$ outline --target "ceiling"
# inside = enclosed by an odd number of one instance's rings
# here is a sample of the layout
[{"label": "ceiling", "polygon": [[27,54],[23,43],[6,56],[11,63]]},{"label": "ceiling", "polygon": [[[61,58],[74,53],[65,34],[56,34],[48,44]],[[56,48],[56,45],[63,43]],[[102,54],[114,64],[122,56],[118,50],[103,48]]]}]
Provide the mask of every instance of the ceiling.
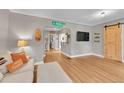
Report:
[{"label": "ceiling", "polygon": [[[93,26],[104,23],[115,20],[122,18],[124,18],[124,9],[14,9],[10,10],[10,11],[23,14],[28,15],[29,15],[45,18],[61,21],[69,22],[73,23],[77,23],[80,24]],[[104,15],[102,15],[103,13],[104,11]]]}]

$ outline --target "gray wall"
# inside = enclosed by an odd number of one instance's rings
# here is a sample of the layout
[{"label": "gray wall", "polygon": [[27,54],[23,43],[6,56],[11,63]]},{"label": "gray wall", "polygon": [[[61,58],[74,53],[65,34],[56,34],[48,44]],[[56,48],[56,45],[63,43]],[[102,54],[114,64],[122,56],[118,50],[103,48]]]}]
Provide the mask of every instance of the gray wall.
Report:
[{"label": "gray wall", "polygon": [[[43,38],[45,34],[43,33],[42,39],[40,42],[36,42],[34,39],[34,32],[36,28],[40,28],[43,32],[44,30],[44,28],[50,26],[51,20],[30,16],[9,12],[9,10],[0,10],[0,44],[0,53],[2,53],[6,51],[7,50],[11,50],[13,51],[18,50],[17,44],[17,40],[22,39],[27,39],[29,42],[29,47],[26,47],[27,52],[33,57],[34,57],[36,61],[40,61],[43,60],[44,46],[44,42]],[[105,24],[101,24],[93,27],[82,25],[77,24],[69,23],[66,22],[65,28],[66,28],[70,29],[71,37],[70,43],[63,46],[62,47],[62,51],[71,56],[81,55],[86,54],[93,53],[101,55],[105,54],[103,52],[103,36],[104,26],[106,25],[115,23],[120,22],[124,22],[124,19],[120,19],[118,20],[114,20],[116,21],[109,22]],[[90,41],[88,42],[77,42],[76,39],[76,35],[77,31],[91,32],[90,33]],[[100,43],[94,43],[93,40],[93,33],[95,33],[96,32],[100,32],[101,34]]]},{"label": "gray wall", "polygon": [[[17,47],[17,41],[20,39],[25,39],[29,41],[29,46],[25,48],[25,52],[26,50],[36,61],[40,61],[43,60],[44,46],[44,37],[45,36],[42,36],[42,40],[40,42],[36,42],[34,39],[34,32],[36,28],[40,28],[42,31],[44,31],[44,28],[50,26],[51,20],[30,16],[25,15],[16,13],[9,12],[8,10],[0,10],[1,13],[0,18],[2,20],[1,23],[2,24],[0,29],[2,29],[1,32],[1,33],[5,33],[2,35],[0,33],[1,37],[0,39],[2,46],[0,47],[2,52],[4,50],[16,51],[20,48]],[[66,23],[65,28],[66,28],[70,29],[71,37],[70,43],[62,46],[62,51],[67,54],[71,56],[80,55],[88,53],[92,53],[92,34],[91,27],[77,24],[70,23]],[[77,31],[81,31],[90,32],[90,41],[88,42],[77,42],[76,39],[76,33]],[[43,32],[43,33],[43,35],[46,35],[44,34],[46,32]],[[8,23],[9,21],[9,25],[8,27]],[[5,31],[2,30],[4,29]]]},{"label": "gray wall", "polygon": [[8,49],[12,51],[14,51],[18,50],[17,44],[17,40],[21,39],[25,39],[29,41],[29,46],[25,48],[25,52],[26,50],[29,54],[30,55],[37,61],[42,61],[43,59],[43,37],[42,40],[39,42],[35,41],[34,36],[34,32],[36,28],[40,28],[42,32],[44,28],[46,25],[44,24],[47,24],[47,20],[46,19],[42,19],[37,17],[30,16],[14,13],[10,13],[9,28],[8,44]]},{"label": "gray wall", "polygon": [[[75,24],[74,23],[72,27],[70,27],[71,29],[71,38],[72,36],[71,41],[71,56],[80,55],[88,54],[92,53],[92,30],[90,26],[81,25]],[[90,36],[90,40],[88,41],[76,41],[76,37],[77,31],[88,32],[89,32]]]},{"label": "gray wall", "polygon": [[[92,45],[93,46],[92,49],[94,53],[99,54],[99,55],[104,55],[104,40],[103,39],[104,39],[104,36],[103,36],[104,34],[103,34],[104,33],[104,27],[105,25],[116,24],[120,22],[124,22],[124,19],[123,18],[118,20],[110,21],[112,22],[104,23],[104,24],[101,24],[93,27],[93,33],[98,32],[101,33],[101,40],[100,40],[100,43],[98,43],[97,44],[92,41]],[[122,49],[123,51],[122,53],[124,52],[124,49]],[[124,55],[123,55],[123,60],[124,60]],[[123,44],[124,44],[124,40],[122,39],[123,40]],[[124,38],[124,35],[123,35]],[[124,29],[123,29],[124,30]],[[124,33],[123,34],[124,34]],[[123,45],[124,46],[124,45]],[[123,47],[122,47],[123,48]]]},{"label": "gray wall", "polygon": [[[87,26],[78,24],[70,23],[66,23],[65,28],[67,28],[71,30],[69,31],[71,34],[71,38],[70,43],[66,44],[63,44],[62,46],[62,50],[61,48],[62,52],[63,52],[70,56],[75,56],[80,55],[91,54],[92,52],[92,30],[90,26]],[[81,42],[76,41],[76,37],[77,31],[88,32],[90,33],[90,41],[86,42],[87,41],[79,41]],[[64,32],[66,32],[65,30]]]},{"label": "gray wall", "polygon": [[7,46],[8,32],[8,23],[9,15],[9,11],[7,10],[2,10],[1,8],[0,13],[0,54],[5,53],[5,51],[7,50]]},{"label": "gray wall", "polygon": [[[103,39],[104,25],[100,25],[92,27],[92,49],[93,53],[99,55],[103,55],[103,50],[104,52],[103,48],[104,50]],[[100,33],[100,42],[94,42],[94,33]]]},{"label": "gray wall", "polygon": [[[61,51],[67,55],[71,56],[71,42],[72,44],[71,39],[72,37],[70,35],[69,42],[67,43],[61,43]],[[63,29],[62,30],[60,33],[67,33],[71,34],[71,29],[70,28],[66,28],[67,26]],[[66,25],[67,25],[67,24],[66,23]]]}]

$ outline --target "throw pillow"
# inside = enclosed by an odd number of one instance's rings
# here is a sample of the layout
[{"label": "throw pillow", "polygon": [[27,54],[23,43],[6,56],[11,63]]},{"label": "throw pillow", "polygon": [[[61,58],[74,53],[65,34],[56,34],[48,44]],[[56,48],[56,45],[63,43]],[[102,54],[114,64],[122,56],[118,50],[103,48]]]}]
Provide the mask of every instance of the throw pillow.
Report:
[{"label": "throw pillow", "polygon": [[28,61],[28,60],[24,52],[19,52],[21,53],[11,53],[11,55],[13,62],[15,62],[20,59],[24,62],[22,63],[27,63]]},{"label": "throw pillow", "polygon": [[24,64],[28,62],[28,59],[26,55],[24,54],[26,53],[21,53],[23,54],[19,54],[21,55],[21,59],[22,59]]},{"label": "throw pillow", "polygon": [[23,61],[20,59],[12,63],[7,65],[7,66],[9,72],[13,72],[23,66]]}]

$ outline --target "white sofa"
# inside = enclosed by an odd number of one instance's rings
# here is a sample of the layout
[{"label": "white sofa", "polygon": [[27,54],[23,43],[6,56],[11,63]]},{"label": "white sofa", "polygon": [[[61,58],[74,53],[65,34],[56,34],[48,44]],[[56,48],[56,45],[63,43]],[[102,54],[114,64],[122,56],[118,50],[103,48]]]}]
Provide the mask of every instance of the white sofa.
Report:
[{"label": "white sofa", "polygon": [[30,59],[28,63],[24,64],[21,68],[14,72],[13,73],[9,73],[5,74],[0,82],[3,83],[32,83],[33,81],[34,66],[34,60],[32,59]]},{"label": "white sofa", "polygon": [[[50,63],[38,65],[37,72],[38,72],[37,75],[37,83],[72,83],[72,81],[68,76],[57,62],[52,62],[54,63]],[[34,78],[34,60],[32,59],[30,59],[29,62],[28,62],[25,64],[20,68],[12,73],[7,73],[4,75],[3,76],[1,80],[0,78],[0,83],[32,83]],[[10,62],[8,57],[7,54],[5,55],[1,55],[4,57],[9,60],[7,61]],[[1,74],[0,77],[1,79]],[[37,65],[36,63],[35,65]]]}]

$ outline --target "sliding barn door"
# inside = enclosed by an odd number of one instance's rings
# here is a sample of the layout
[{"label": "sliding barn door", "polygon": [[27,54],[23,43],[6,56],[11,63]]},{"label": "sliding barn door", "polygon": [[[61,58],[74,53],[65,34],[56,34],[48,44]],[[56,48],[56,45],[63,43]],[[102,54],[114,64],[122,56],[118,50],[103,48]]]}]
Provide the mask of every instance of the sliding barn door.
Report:
[{"label": "sliding barn door", "polygon": [[106,27],[104,33],[104,54],[105,58],[116,60],[121,61],[121,27],[119,25],[115,25],[115,26]]}]

